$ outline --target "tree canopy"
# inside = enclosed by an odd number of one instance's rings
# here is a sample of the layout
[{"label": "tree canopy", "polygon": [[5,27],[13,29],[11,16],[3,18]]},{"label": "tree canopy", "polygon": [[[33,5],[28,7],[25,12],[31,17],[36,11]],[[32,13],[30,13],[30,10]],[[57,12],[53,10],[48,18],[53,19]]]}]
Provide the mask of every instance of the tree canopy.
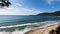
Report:
[{"label": "tree canopy", "polygon": [[0,7],[9,7],[11,4],[12,3],[8,1],[10,0],[0,0]]}]

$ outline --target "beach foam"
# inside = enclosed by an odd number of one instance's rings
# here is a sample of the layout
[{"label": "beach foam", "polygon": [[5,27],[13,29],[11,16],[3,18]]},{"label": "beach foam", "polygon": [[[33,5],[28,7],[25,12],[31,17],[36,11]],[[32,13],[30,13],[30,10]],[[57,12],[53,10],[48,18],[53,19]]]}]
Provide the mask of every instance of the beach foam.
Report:
[{"label": "beach foam", "polygon": [[[38,22],[32,23],[20,24],[16,25],[6,26],[1,26],[0,28],[9,28],[16,27],[23,26],[34,25],[32,26],[37,25],[44,25],[48,24],[57,23],[57,21],[47,21],[43,22]],[[60,23],[59,21],[58,23]]]},{"label": "beach foam", "polygon": [[[39,28],[46,27],[51,25],[60,23],[60,22],[54,21],[44,21],[46,22],[42,22],[36,23],[38,22],[32,23],[22,24],[10,26],[1,26],[0,28],[9,28],[22,26],[26,26],[23,30],[19,30],[17,29],[14,31],[10,32],[6,32],[4,31],[0,32],[0,34],[23,34],[28,31],[33,30]],[[31,28],[34,26],[36,25],[41,27],[39,27]],[[40,26],[41,25],[43,26]]]}]

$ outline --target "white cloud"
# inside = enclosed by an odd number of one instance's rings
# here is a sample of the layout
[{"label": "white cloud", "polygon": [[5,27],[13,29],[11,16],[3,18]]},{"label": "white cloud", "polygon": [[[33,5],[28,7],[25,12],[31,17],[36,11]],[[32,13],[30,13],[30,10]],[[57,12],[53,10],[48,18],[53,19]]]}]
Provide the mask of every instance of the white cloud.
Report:
[{"label": "white cloud", "polygon": [[18,3],[15,4],[20,7],[22,6],[22,4]]},{"label": "white cloud", "polygon": [[47,0],[45,1],[49,4],[51,4],[55,2],[59,2],[60,0]]},{"label": "white cloud", "polygon": [[21,2],[20,4],[21,0],[19,3],[17,0],[10,0],[11,4],[12,4],[11,7],[18,7],[18,8],[23,6]]},{"label": "white cloud", "polygon": [[40,11],[31,9],[25,8],[6,8],[4,9],[0,9],[0,15],[34,15],[42,12]]},{"label": "white cloud", "polygon": [[34,9],[30,8],[32,9],[27,8],[23,8],[23,7],[22,3],[17,3],[16,1],[18,0],[10,0],[12,4],[13,5],[8,8],[1,8],[0,11],[0,15],[34,15],[42,12],[38,10],[37,10],[33,8]]}]

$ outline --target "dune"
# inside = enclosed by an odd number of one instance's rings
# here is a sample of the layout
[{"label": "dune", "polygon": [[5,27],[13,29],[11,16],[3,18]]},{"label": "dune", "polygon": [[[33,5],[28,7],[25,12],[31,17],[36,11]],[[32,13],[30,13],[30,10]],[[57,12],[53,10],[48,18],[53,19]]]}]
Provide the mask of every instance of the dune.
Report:
[{"label": "dune", "polygon": [[58,24],[54,24],[46,27],[40,28],[33,30],[31,30],[25,33],[26,34],[50,34],[48,33],[52,30],[54,30],[60,25]]}]

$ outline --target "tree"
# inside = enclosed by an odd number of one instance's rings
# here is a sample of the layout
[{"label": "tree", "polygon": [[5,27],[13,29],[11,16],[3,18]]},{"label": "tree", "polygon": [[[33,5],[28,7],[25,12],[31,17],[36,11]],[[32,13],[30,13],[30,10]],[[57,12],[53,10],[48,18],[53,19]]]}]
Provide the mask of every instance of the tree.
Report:
[{"label": "tree", "polygon": [[8,1],[10,0],[0,0],[1,3],[0,4],[1,7],[6,7],[4,6],[8,7],[12,4]]}]

